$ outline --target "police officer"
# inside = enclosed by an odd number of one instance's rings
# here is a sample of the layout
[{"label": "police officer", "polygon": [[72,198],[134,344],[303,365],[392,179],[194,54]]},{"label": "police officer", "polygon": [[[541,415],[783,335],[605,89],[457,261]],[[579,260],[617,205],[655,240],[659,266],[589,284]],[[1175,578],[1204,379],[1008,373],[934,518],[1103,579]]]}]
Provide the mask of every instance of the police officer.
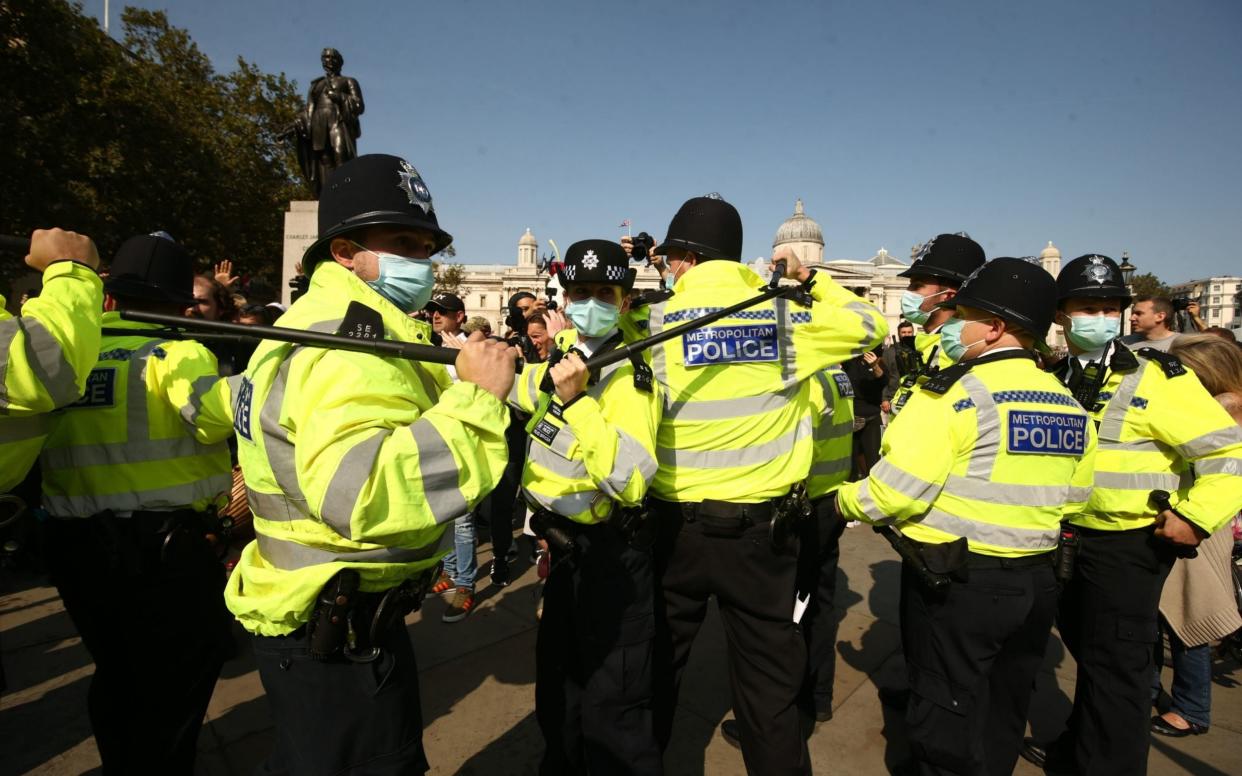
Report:
[{"label": "police officer", "polygon": [[[802,702],[808,715],[820,723],[832,719],[838,622],[835,612],[836,575],[840,556],[840,538],[846,526],[834,507],[835,492],[851,474],[853,443],[853,387],[846,373],[835,366],[815,375],[816,384],[811,391],[815,440],[813,462],[805,486],[806,495],[810,498],[816,519],[805,521],[801,529],[796,588],[799,604],[806,607],[799,622],[807,644],[808,663]],[[740,733],[735,719],[722,722],[721,731],[725,739],[736,746],[740,746]]]},{"label": "police officer", "polygon": [[50,576],[95,663],[87,709],[105,773],[192,773],[198,732],[229,645],[228,617],[223,605],[224,570],[205,536],[217,532],[213,512],[227,503],[232,481],[227,439],[232,433],[225,382],[218,380],[216,358],[197,341],[162,341],[146,333],[153,325],[122,321],[122,309],[178,315],[193,302],[193,261],[182,247],[164,237],[140,236],[125,241],[111,263],[102,326],[126,330],[125,334],[104,333],[82,398],[51,417],[47,439],[40,457]]},{"label": "police officer", "polygon": [[1036,367],[1034,349],[1041,349],[1053,316],[1056,288],[1050,274],[1022,259],[996,258],[974,273],[946,305],[962,323],[963,360],[931,377],[887,430],[882,460],[864,481],[844,485],[837,493],[842,517],[899,527],[921,553],[923,563],[948,589],[936,589],[907,561],[902,568],[900,624],[911,692],[906,713],[911,747],[922,773],[985,774],[1011,773],[1019,756],[1033,682],[1040,665],[1055,614],[1056,586],[1052,561],[1062,517],[1080,510],[1087,496],[1095,437],[1088,417],[1061,383]]},{"label": "police officer", "polygon": [[[1224,409],[1175,357],[1150,348],[1131,351],[1119,341],[1120,317],[1131,300],[1118,266],[1107,255],[1087,254],[1064,265],[1057,279],[1058,317],[1071,353],[1057,373],[1098,425],[1099,441],[1091,498],[1083,512],[1072,519],[1079,545],[1073,578],[1062,593],[1057,620],[1062,639],[1078,664],[1074,703],[1065,731],[1052,743],[1028,741],[1023,753],[1029,760],[1054,771],[1088,774],[1144,774],[1149,742],[1150,683],[1154,665],[1158,605],[1164,581],[1176,557],[1219,528],[1242,507],[1242,434]],[[1151,497],[1154,489],[1169,492],[1172,509],[1165,509]]]},{"label": "police officer", "polygon": [[[652,348],[652,368],[668,394],[657,437],[658,470],[651,486],[658,529],[657,572],[662,578],[661,667],[668,675],[657,677],[657,731],[667,745],[680,676],[712,595],[716,597],[728,640],[730,681],[746,767],[755,774],[809,773],[810,765],[797,703],[805,671],[806,647],[793,619],[796,556],[786,542],[772,542],[772,520],[794,486],[809,475],[814,447],[811,396],[817,373],[881,342],[888,330],[880,311],[826,277],[802,266],[787,249],[776,256],[788,262],[787,276],[811,285],[809,309],[783,299],[771,300]],[[669,300],[649,306],[646,323],[652,334],[755,295],[765,282],[741,261],[742,223],[735,208],[715,195],[688,200],[671,220],[665,241],[652,252],[667,257],[675,293]]]},{"label": "police officer", "polygon": [[[256,537],[244,550],[226,589],[227,606],[253,637],[256,660],[276,724],[277,738],[267,773],[337,774],[365,764],[368,774],[425,772],[417,667],[403,618],[418,602],[453,537],[444,528],[472,509],[499,480],[507,459],[504,431],[509,417],[503,402],[515,376],[511,348],[476,334],[461,349],[455,364],[460,381],[452,383],[442,365],[264,341],[252,358],[235,398],[235,427]],[[407,316],[429,301],[434,281],[430,257],[449,245],[452,237],[440,228],[430,193],[415,167],[392,155],[365,155],[338,167],[330,176],[319,204],[319,238],[303,256],[311,287],[281,318],[284,327],[427,344],[431,327]]]},{"label": "police officer", "polygon": [[938,370],[950,366],[962,356],[962,344],[960,338],[961,323],[955,319],[950,309],[939,305],[951,301],[966,278],[985,263],[985,255],[982,247],[963,232],[941,234],[924,244],[912,265],[898,276],[911,279],[901,299],[902,317],[923,327],[923,333],[916,336],[914,345],[921,357],[922,368],[918,372],[906,375],[891,404],[891,413],[899,413],[916,388]]},{"label": "police officer", "polygon": [[98,355],[103,286],[96,272],[100,258],[90,237],[59,229],[33,231],[25,264],[42,273],[43,292],[23,305],[20,317],[11,317],[0,304],[0,485],[0,493],[8,493],[26,476],[38,455],[47,432],[46,413],[70,403],[81,397],[87,376]]},{"label": "police officer", "polygon": [[[662,409],[662,391],[640,355],[590,373],[583,361],[637,338],[619,329],[636,273],[620,246],[608,240],[585,240],[570,245],[558,276],[565,293],[565,314],[575,327],[559,334],[555,363],[527,365],[510,396],[527,413],[544,413],[534,426],[522,481],[524,493],[538,513],[532,522],[538,531],[550,524],[575,547],[558,546],[551,538],[553,566],[547,582],[537,644],[536,712],[547,746],[540,770],[542,774],[662,773],[661,751],[655,737],[651,708],[654,602],[650,531],[644,524],[642,502],[656,470],[655,439]],[[554,389],[549,404],[541,406],[543,382],[548,374]]]}]

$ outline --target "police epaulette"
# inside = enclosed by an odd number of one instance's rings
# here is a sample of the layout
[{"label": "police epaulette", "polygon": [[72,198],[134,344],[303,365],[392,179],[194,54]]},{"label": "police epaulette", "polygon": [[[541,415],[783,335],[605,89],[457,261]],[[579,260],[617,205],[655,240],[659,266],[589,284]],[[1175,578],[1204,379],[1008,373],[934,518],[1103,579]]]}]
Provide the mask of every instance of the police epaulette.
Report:
[{"label": "police epaulette", "polygon": [[385,330],[381,313],[356,300],[350,302],[341,324],[336,333],[342,336],[367,340],[380,340],[384,338]]},{"label": "police epaulette", "polygon": [[972,364],[968,363],[960,363],[939,370],[930,376],[923,385],[922,389],[936,394],[943,395],[962,377],[970,371]]},{"label": "police epaulette", "polygon": [[1157,350],[1153,348],[1143,348],[1137,351],[1139,355],[1158,364],[1164,372],[1167,378],[1177,377],[1186,374],[1187,370],[1181,361],[1174,355]]},{"label": "police epaulette", "polygon": [[1115,372],[1130,371],[1137,369],[1139,364],[1136,354],[1127,346],[1119,342],[1115,346],[1109,362],[1109,369]]},{"label": "police epaulette", "polygon": [[640,352],[633,352],[628,356],[634,371],[633,380],[635,387],[639,390],[648,393],[652,393],[654,386],[654,377],[652,369],[645,362]]}]

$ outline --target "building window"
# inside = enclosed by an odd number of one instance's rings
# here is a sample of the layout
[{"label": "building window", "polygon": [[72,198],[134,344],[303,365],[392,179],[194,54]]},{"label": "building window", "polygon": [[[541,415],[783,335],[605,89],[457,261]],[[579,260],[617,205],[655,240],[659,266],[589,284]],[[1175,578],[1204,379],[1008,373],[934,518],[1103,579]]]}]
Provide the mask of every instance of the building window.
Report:
[{"label": "building window", "polygon": [[1213,290],[1214,292],[1218,292],[1222,289],[1221,288],[1220,284],[1214,284],[1213,286]]},{"label": "building window", "polygon": [[1212,298],[1212,302],[1210,302],[1214,305],[1218,305],[1220,302],[1220,297],[1218,296],[1213,296]]},{"label": "building window", "polygon": [[487,307],[487,294],[480,294],[479,299],[479,305],[482,309]]}]

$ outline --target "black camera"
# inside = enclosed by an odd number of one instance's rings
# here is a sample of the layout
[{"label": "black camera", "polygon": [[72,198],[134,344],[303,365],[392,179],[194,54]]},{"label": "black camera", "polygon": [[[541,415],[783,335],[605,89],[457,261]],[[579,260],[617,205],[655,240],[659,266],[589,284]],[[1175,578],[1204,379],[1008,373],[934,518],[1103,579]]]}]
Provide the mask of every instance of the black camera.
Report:
[{"label": "black camera", "polygon": [[655,247],[655,241],[647,232],[641,232],[637,235],[632,237],[632,243],[630,251],[631,261],[640,261],[649,260],[650,251]]},{"label": "black camera", "polygon": [[1193,301],[1188,297],[1180,296],[1170,300],[1171,304],[1175,311],[1179,312],[1188,310],[1189,306]]}]

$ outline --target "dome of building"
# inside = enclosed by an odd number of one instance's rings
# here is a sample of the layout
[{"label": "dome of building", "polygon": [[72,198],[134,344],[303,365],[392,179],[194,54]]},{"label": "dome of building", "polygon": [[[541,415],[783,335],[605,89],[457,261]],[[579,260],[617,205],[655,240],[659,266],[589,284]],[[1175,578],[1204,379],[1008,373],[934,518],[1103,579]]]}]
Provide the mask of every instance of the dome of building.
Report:
[{"label": "dome of building", "polygon": [[1054,258],[1059,259],[1062,257],[1060,252],[1050,240],[1047,246],[1042,250],[1039,257],[1041,260]]},{"label": "dome of building", "polygon": [[802,202],[800,198],[796,200],[794,214],[781,225],[778,229],[773,243],[773,247],[788,243],[813,243],[821,246],[825,245],[821,228],[817,222],[805,215]]},{"label": "dome of building", "polygon": [[538,246],[538,242],[532,233],[529,227],[527,227],[525,233],[520,239],[519,246]]}]

